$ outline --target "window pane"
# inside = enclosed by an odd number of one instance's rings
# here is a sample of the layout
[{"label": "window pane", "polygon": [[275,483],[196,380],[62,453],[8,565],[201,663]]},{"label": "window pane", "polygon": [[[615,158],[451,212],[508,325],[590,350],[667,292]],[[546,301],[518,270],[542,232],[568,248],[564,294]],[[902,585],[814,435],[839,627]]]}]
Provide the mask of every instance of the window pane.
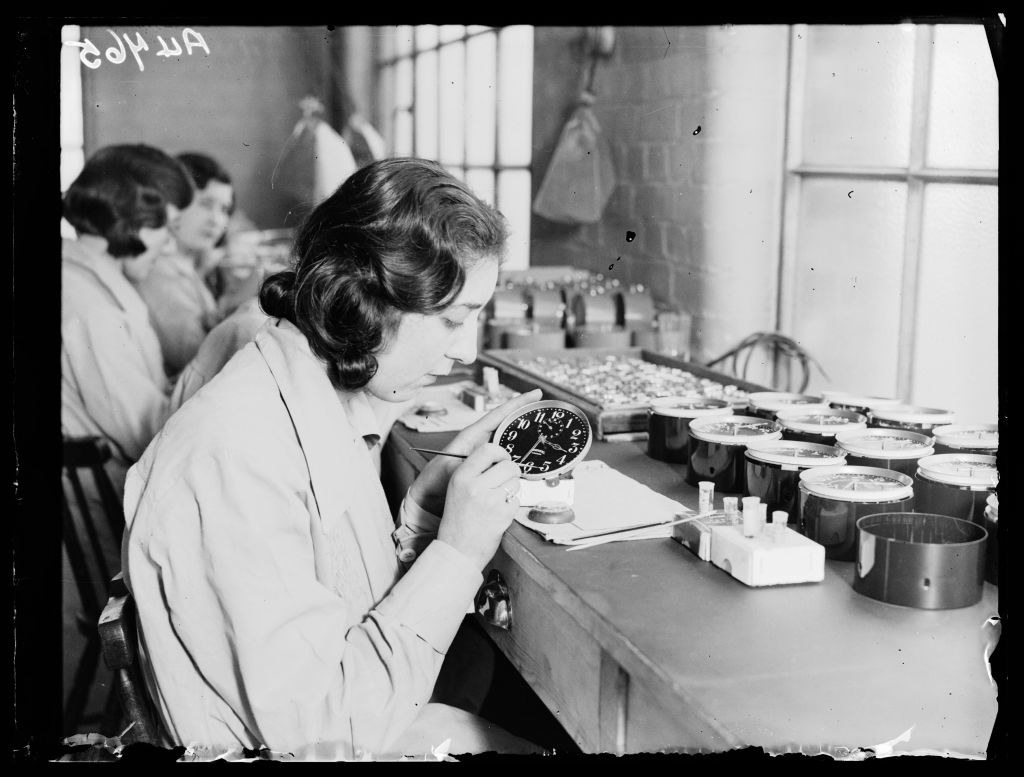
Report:
[{"label": "window pane", "polygon": [[439,29],[439,38],[441,42],[448,42],[458,40],[465,34],[466,28],[462,25],[441,25]]},{"label": "window pane", "polygon": [[439,52],[440,66],[440,99],[439,112],[441,124],[440,139],[440,160],[446,164],[462,164],[464,157],[465,87],[465,46],[461,41],[442,47]]},{"label": "window pane", "polygon": [[375,56],[376,62],[383,62],[391,59],[395,54],[395,27],[373,27],[371,33],[374,39]]},{"label": "window pane", "polygon": [[532,89],[533,27],[519,25],[505,28],[499,33],[498,50],[499,59],[498,64],[498,158],[501,165],[530,165],[532,146]]},{"label": "window pane", "polygon": [[438,41],[438,25],[418,25],[415,29],[415,39],[417,51],[422,51],[436,46]]},{"label": "window pane", "polygon": [[919,273],[912,380],[913,403],[953,410],[961,421],[995,423],[998,417],[998,369],[997,350],[998,258],[997,187],[984,185],[930,184],[925,188],[923,232]]},{"label": "window pane", "polygon": [[478,197],[488,203],[494,204],[495,200],[495,187],[493,170],[484,168],[471,168],[466,170],[465,182]]},{"label": "window pane", "polygon": [[492,165],[495,159],[495,102],[496,37],[493,33],[486,33],[467,40],[466,155],[468,164]]},{"label": "window pane", "polygon": [[914,62],[914,28],[910,25],[872,26],[824,26],[806,27],[806,74],[802,134],[802,162],[810,164],[843,164],[861,166],[907,166],[909,153]]},{"label": "window pane", "polygon": [[394,129],[395,133],[393,145],[395,156],[412,156],[413,152],[413,135],[412,116],[410,111],[406,110],[398,110],[395,115],[395,122]]},{"label": "window pane", "polygon": [[413,27],[409,25],[398,25],[394,37],[394,52],[396,56],[402,56],[412,53],[413,31]]},{"label": "window pane", "polygon": [[491,29],[491,28],[487,26],[475,25],[468,25],[466,28],[468,34],[473,34]]},{"label": "window pane", "polygon": [[530,191],[531,177],[529,172],[524,170],[506,170],[498,173],[498,185],[497,206],[509,221],[510,231],[508,245],[508,253],[505,265],[505,269],[526,269],[529,265],[530,228]]},{"label": "window pane", "polygon": [[463,167],[454,165],[444,165],[446,170],[459,180],[465,181],[465,170]]},{"label": "window pane", "polygon": [[397,62],[395,66],[395,107],[404,109],[412,107],[413,97],[413,77],[412,72],[413,68],[411,59],[402,59]]},{"label": "window pane", "polygon": [[438,152],[438,86],[437,82],[438,66],[438,55],[436,50],[422,53],[416,57],[415,76],[415,149],[418,156],[429,159],[436,159]]},{"label": "window pane", "polygon": [[998,169],[998,82],[985,32],[981,25],[936,25],[931,89],[930,118],[926,158],[928,165],[938,167]]},{"label": "window pane", "polygon": [[[84,138],[80,49],[70,45],[62,45],[60,59],[60,118],[59,125],[61,153],[60,162],[61,192],[65,191],[84,166]],[[80,41],[80,28],[76,25],[65,25],[61,32],[62,42]]]},{"label": "window pane", "polygon": [[815,369],[808,390],[830,387],[840,390],[892,397],[896,390],[901,291],[903,264],[906,187],[904,183],[826,178],[804,180],[800,194],[795,265],[793,269],[792,332],[787,332],[819,362],[831,380],[826,384]]}]

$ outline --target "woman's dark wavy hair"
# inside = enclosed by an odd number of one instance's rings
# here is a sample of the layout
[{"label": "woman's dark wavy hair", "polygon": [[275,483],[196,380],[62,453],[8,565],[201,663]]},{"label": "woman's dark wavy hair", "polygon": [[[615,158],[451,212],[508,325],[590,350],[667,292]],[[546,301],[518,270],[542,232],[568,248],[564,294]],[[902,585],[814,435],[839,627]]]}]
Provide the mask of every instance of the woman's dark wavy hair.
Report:
[{"label": "woman's dark wavy hair", "polygon": [[[177,155],[176,159],[182,163],[192,179],[197,191],[204,190],[211,180],[227,185],[233,186],[230,175],[224,167],[210,156],[197,152],[184,152]],[[235,205],[235,196],[233,191],[230,211],[233,212]]]},{"label": "woman's dark wavy hair", "polygon": [[353,390],[364,387],[378,370],[375,355],[396,330],[402,313],[434,314],[444,309],[462,291],[466,270],[483,257],[503,259],[507,234],[506,220],[499,212],[476,197],[466,186],[435,162],[407,157],[373,161],[350,176],[332,195],[309,214],[296,236],[294,268],[268,277],[260,289],[260,305],[268,315],[289,320],[305,334],[314,353],[328,364],[330,377],[336,388]]},{"label": "woman's dark wavy hair", "polygon": [[139,237],[140,228],[162,228],[167,222],[166,206],[172,204],[183,210],[193,198],[193,187],[190,176],[181,163],[157,148],[143,144],[124,144],[104,147],[94,153],[86,162],[81,172],[68,189],[63,200],[63,213],[68,222],[81,234],[97,235],[107,240],[109,254],[114,257],[133,257],[142,254],[147,248]]}]

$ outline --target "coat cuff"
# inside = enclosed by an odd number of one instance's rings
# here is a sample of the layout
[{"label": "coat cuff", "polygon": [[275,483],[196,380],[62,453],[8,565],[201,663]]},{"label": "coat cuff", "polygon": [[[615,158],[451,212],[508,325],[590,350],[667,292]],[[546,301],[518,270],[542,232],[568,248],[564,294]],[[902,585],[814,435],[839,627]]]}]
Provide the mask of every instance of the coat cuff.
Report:
[{"label": "coat cuff", "polygon": [[376,609],[384,616],[397,621],[409,628],[440,653],[446,653],[467,611],[472,608],[473,598],[483,582],[482,573],[468,558],[448,544],[435,539],[426,548],[416,561],[400,579]]}]

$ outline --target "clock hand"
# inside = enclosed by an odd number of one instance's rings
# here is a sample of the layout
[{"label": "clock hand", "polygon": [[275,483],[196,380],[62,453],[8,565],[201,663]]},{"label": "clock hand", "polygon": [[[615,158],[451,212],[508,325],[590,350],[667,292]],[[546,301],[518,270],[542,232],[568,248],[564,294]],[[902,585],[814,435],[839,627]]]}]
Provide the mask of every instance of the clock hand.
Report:
[{"label": "clock hand", "polygon": [[546,438],[543,433],[539,435],[537,440],[531,448],[527,453],[523,455],[521,461],[525,461],[525,459],[534,453],[539,445],[546,442]]}]

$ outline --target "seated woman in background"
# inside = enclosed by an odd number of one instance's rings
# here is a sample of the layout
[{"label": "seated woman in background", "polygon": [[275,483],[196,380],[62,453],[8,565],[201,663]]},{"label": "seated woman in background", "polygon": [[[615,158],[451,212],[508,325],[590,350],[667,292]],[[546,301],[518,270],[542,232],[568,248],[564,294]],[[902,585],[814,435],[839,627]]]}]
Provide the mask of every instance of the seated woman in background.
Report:
[{"label": "seated woman in background", "polygon": [[173,231],[174,240],[168,243],[168,249],[157,258],[151,271],[135,285],[150,310],[150,318],[161,345],[165,370],[168,376],[175,377],[195,355],[203,339],[222,317],[216,300],[203,278],[216,264],[221,253],[216,249],[223,243],[235,201],[231,179],[226,170],[210,157],[199,153],[184,153],[176,156],[192,177],[196,193],[191,205],[183,211]]},{"label": "seated woman in background", "polygon": [[262,747],[302,759],[353,759],[428,755],[449,739],[451,753],[538,751],[533,745],[468,712],[431,700],[440,668],[504,533],[516,514],[519,467],[488,438],[506,413],[541,396],[539,390],[525,393],[461,431],[446,448],[467,458],[437,456],[429,462],[404,496],[396,526],[369,450],[381,434],[372,404],[406,402],[456,364],[475,361],[478,317],[494,292],[507,235],[504,218],[434,162],[391,158],[359,170],[310,214],[297,237],[295,267],[266,279],[259,298],[271,321],[173,415],[130,474],[126,490],[125,581],[138,605],[141,665],[170,744],[183,744],[208,757]]},{"label": "seated woman in background", "polygon": [[139,458],[168,415],[170,387],[163,369],[160,345],[151,324],[147,307],[132,284],[143,280],[170,236],[169,226],[190,203],[193,193],[190,177],[180,163],[156,148],[141,144],[108,146],[91,155],[63,199],[64,216],[77,232],[77,240],[62,240],[61,378],[62,428],[65,437],[99,436],[109,442],[114,456],[106,465],[119,497],[128,467]]}]

